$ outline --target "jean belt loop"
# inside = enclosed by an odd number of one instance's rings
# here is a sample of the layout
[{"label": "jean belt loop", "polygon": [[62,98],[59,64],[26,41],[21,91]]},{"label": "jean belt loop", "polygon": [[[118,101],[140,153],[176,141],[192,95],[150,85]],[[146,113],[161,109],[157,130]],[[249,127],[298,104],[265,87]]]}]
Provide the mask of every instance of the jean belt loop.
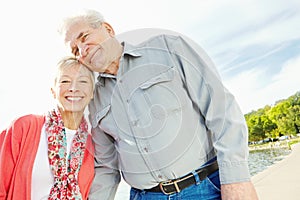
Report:
[{"label": "jean belt loop", "polygon": [[192,173],[195,179],[196,185],[199,185],[201,182],[200,178],[199,177],[199,176],[196,171],[192,171]]}]

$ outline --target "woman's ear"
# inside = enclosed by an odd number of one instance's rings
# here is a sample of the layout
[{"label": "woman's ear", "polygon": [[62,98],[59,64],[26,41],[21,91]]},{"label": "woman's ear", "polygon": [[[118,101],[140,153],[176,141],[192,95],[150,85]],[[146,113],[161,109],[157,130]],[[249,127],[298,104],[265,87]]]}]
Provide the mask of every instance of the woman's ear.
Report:
[{"label": "woman's ear", "polygon": [[51,92],[53,96],[54,99],[56,99],[56,95],[55,91],[51,86]]},{"label": "woman's ear", "polygon": [[90,99],[92,100],[94,97],[95,90],[93,88],[93,91]]},{"label": "woman's ear", "polygon": [[109,23],[105,22],[103,22],[103,26],[105,27],[107,31],[110,35],[111,36],[115,36],[115,33],[112,27]]}]

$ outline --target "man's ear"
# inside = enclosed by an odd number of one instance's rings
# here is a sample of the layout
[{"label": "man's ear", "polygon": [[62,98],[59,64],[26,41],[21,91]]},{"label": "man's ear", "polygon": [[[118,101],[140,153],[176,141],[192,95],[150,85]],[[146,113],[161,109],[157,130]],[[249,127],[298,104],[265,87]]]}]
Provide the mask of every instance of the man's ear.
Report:
[{"label": "man's ear", "polygon": [[107,32],[111,35],[109,36],[115,36],[115,33],[112,27],[109,23],[105,22],[104,21],[102,25],[106,28]]}]

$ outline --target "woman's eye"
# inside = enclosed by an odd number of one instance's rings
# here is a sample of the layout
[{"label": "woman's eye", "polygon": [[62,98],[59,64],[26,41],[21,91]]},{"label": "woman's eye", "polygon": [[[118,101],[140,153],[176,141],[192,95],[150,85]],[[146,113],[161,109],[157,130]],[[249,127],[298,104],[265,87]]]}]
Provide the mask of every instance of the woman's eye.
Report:
[{"label": "woman's eye", "polygon": [[87,80],[81,79],[83,80],[79,80],[80,83],[88,83],[88,80]]},{"label": "woman's eye", "polygon": [[61,80],[60,83],[70,83],[70,81],[68,80]]}]

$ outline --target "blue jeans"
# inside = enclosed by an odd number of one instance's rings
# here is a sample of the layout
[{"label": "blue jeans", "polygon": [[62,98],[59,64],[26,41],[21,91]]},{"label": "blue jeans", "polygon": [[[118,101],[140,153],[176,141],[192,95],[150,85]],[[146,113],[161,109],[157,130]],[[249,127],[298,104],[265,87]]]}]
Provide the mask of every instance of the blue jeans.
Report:
[{"label": "blue jeans", "polygon": [[186,188],[178,193],[173,194],[169,195],[165,195],[164,193],[158,192],[149,192],[142,190],[131,188],[130,195],[130,200],[220,200],[221,198],[220,185],[219,174],[219,170],[217,170],[217,171],[211,174],[205,179],[202,181],[199,180],[198,175],[196,178],[196,184]]}]

